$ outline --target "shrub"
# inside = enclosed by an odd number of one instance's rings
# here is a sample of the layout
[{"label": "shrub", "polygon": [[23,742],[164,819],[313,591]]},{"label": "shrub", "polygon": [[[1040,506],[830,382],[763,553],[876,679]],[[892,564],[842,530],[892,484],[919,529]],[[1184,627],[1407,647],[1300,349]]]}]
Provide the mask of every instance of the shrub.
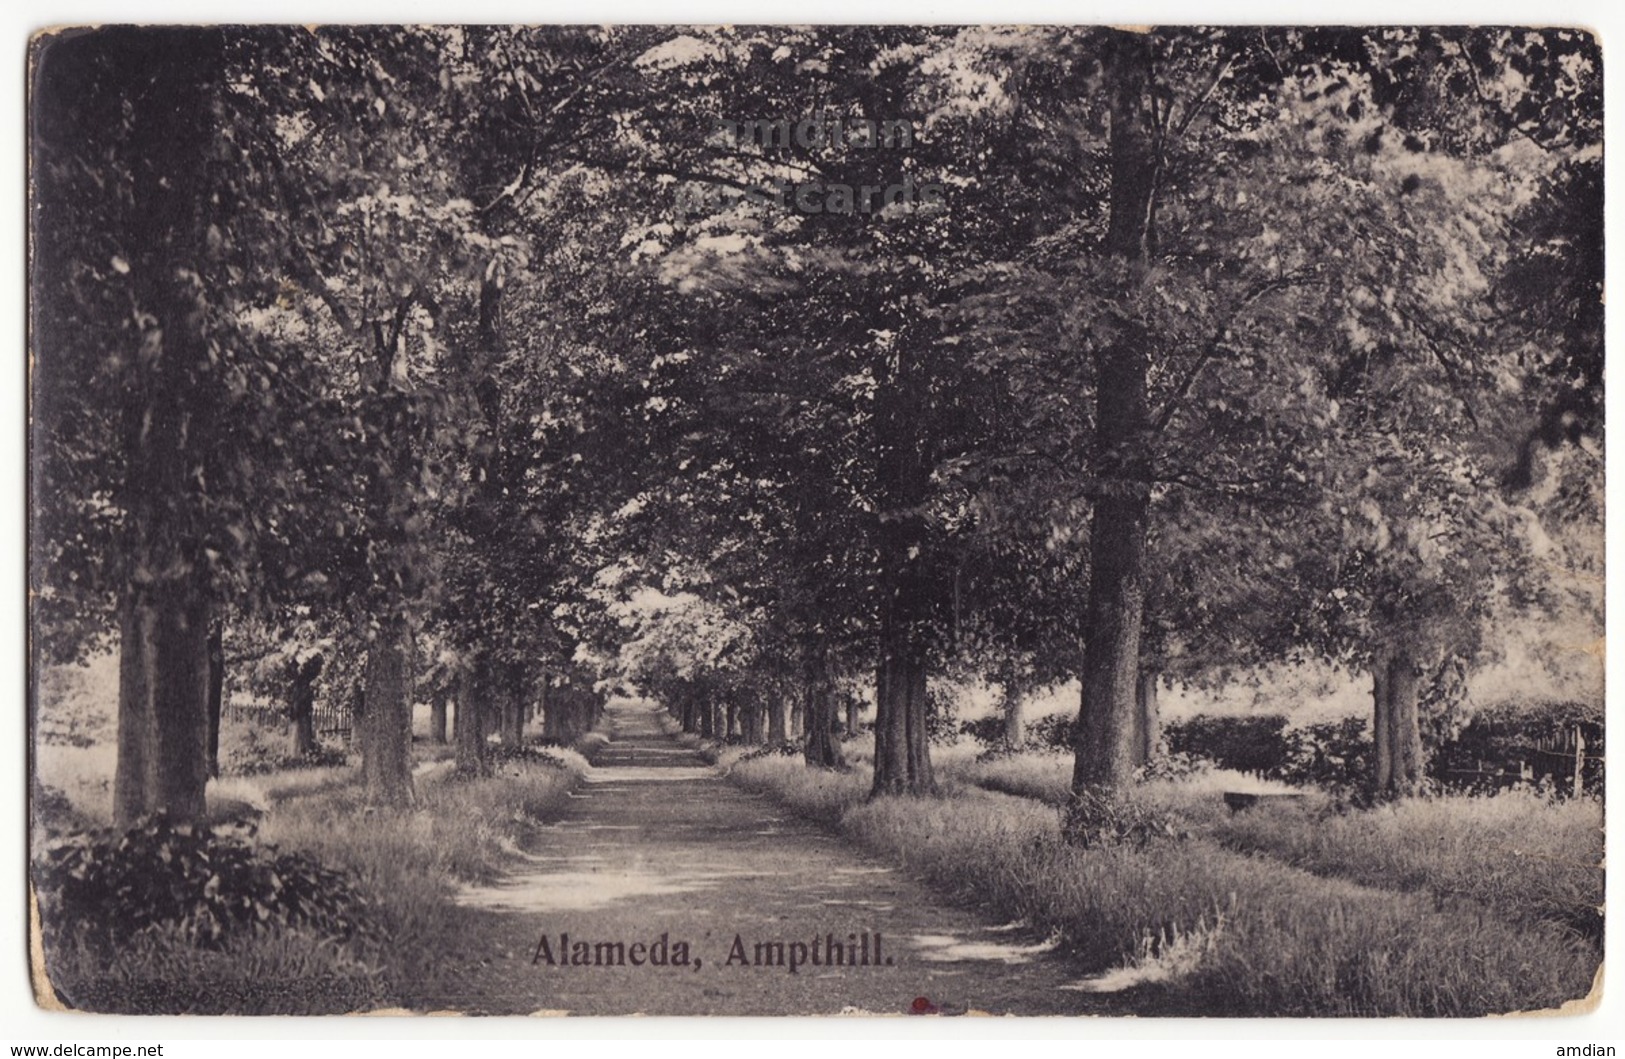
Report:
[{"label": "shrub", "polygon": [[492,766],[521,763],[539,765],[546,767],[562,769],[567,767],[559,753],[544,745],[523,745],[499,744],[488,747],[487,760]]},{"label": "shrub", "polygon": [[1352,791],[1365,787],[1373,773],[1371,740],[1367,733],[1367,720],[1363,717],[1350,717],[1341,721],[1320,723],[1289,729],[1284,733],[1286,752],[1285,762],[1271,776],[1293,784],[1314,785],[1336,790]]},{"label": "shrub", "polygon": [[1241,717],[1198,715],[1186,721],[1167,724],[1164,728],[1164,737],[1170,752],[1204,757],[1224,768],[1276,777],[1289,758],[1289,746],[1284,734],[1288,719],[1280,715]]},{"label": "shrub", "polygon": [[1066,842],[1085,848],[1128,845],[1143,848],[1152,841],[1186,837],[1175,825],[1172,817],[1145,803],[1103,791],[1082,790],[1073,792],[1062,811],[1061,834]]},{"label": "shrub", "polygon": [[[1535,700],[1527,702],[1499,704],[1479,712],[1453,739],[1443,744],[1427,763],[1430,776],[1447,786],[1490,790],[1516,781],[1519,763],[1529,763],[1540,777],[1550,777],[1554,790],[1572,790],[1573,761],[1559,753],[1539,753],[1535,748],[1540,741],[1580,728],[1586,741],[1586,757],[1582,780],[1586,790],[1602,790],[1604,753],[1602,717],[1598,706],[1570,700]],[[1481,763],[1491,771],[1498,769],[1507,774],[1505,780],[1475,773]]]},{"label": "shrub", "polygon": [[221,735],[220,760],[221,774],[225,776],[248,776],[288,770],[339,767],[347,764],[347,753],[341,748],[319,747],[303,755],[294,753],[291,735],[283,727],[265,725],[253,722],[243,722],[223,727]]},{"label": "shrub", "polygon": [[36,863],[34,876],[49,941],[61,941],[61,931],[73,931],[89,945],[116,949],[150,927],[171,927],[188,945],[218,949],[230,939],[277,926],[305,927],[330,938],[347,939],[372,930],[370,908],[346,874],[323,867],[313,856],[256,847],[242,835],[196,825],[176,825],[158,814],[123,832],[79,832],[49,843]]},{"label": "shrub", "polygon": [[1008,749],[1005,721],[1003,717],[996,713],[960,723],[960,732],[986,747],[997,750]]},{"label": "shrub", "polygon": [[934,745],[942,745],[956,743],[961,733],[955,717],[956,702],[951,692],[944,686],[933,683],[928,687],[925,716],[925,729],[927,740]]},{"label": "shrub", "polygon": [[1069,713],[1061,713],[1041,717],[1027,726],[1025,745],[1032,749],[1062,750],[1074,747],[1077,717]]},{"label": "shrub", "polygon": [[803,748],[797,741],[782,741],[775,743],[767,743],[752,747],[734,758],[735,763],[749,762],[775,756],[797,757],[803,755]]},{"label": "shrub", "polygon": [[1183,752],[1164,752],[1154,757],[1138,771],[1138,778],[1142,780],[1186,780],[1205,775],[1212,771],[1214,763],[1201,756]]}]

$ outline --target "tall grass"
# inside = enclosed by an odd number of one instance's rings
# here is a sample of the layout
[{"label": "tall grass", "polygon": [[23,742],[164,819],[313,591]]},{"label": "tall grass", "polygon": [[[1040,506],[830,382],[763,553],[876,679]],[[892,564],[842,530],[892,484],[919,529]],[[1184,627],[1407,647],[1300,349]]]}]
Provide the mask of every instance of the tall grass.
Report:
[{"label": "tall grass", "polygon": [[1424,890],[1446,897],[1467,897],[1517,919],[1545,919],[1561,923],[1601,946],[1604,890],[1602,805],[1591,799],[1555,801],[1530,793],[1508,791],[1489,796],[1457,796],[1412,799],[1363,811],[1331,814],[1288,805],[1235,814],[1219,821],[1212,834],[1229,848],[1267,854],[1317,874],[1338,876],[1385,889]]},{"label": "tall grass", "polygon": [[589,766],[578,753],[551,749],[548,764],[525,761],[503,764],[492,777],[465,781],[446,776],[419,783],[417,806],[402,810],[371,809],[363,804],[363,792],[353,784],[328,787],[272,805],[258,831],[258,841],[283,849],[310,852],[326,866],[350,871],[372,903],[382,941],[360,940],[341,943],[289,929],[235,939],[221,952],[197,952],[162,930],[152,932],[110,960],[81,947],[50,954],[51,979],[74,1006],[100,1011],[161,1012],[318,1013],[401,1005],[420,988],[419,979],[461,941],[469,914],[450,901],[458,883],[490,880],[511,863],[534,828],[563,811],[569,791]]},{"label": "tall grass", "polygon": [[861,773],[835,774],[806,770],[793,759],[766,759],[737,764],[731,776],[748,787],[774,792],[793,808],[834,824],[865,847],[906,865],[961,901],[1062,934],[1082,972],[1101,972],[1143,961],[1185,938],[1199,937],[1160,984],[1145,985],[1147,1004],[1161,1010],[1195,1014],[1355,1016],[1467,1016],[1552,1007],[1588,993],[1598,962],[1596,953],[1553,924],[1508,921],[1479,904],[1444,904],[1430,895],[1392,893],[1320,876],[1227,849],[1206,838],[1157,842],[1148,846],[1083,849],[1063,843],[1056,811],[1035,800],[964,787],[944,798],[892,798],[867,801],[868,779]]},{"label": "tall grass", "polygon": [[[1183,826],[1231,849],[1276,858],[1315,874],[1342,878],[1380,889],[1428,892],[1443,898],[1465,897],[1486,904],[1504,916],[1522,920],[1545,919],[1559,923],[1601,945],[1604,869],[1602,804],[1590,799],[1555,801],[1530,792],[1508,791],[1486,796],[1460,794],[1412,799],[1364,810],[1343,809],[1321,792],[1301,789],[1297,801],[1231,813],[1221,801],[1224,790],[1292,789],[1218,768],[1181,780],[1153,780],[1136,786],[1132,798],[1177,818]],[[1069,797],[1071,756],[1038,752],[1003,756],[960,766],[951,773],[964,782],[1058,806]]]}]

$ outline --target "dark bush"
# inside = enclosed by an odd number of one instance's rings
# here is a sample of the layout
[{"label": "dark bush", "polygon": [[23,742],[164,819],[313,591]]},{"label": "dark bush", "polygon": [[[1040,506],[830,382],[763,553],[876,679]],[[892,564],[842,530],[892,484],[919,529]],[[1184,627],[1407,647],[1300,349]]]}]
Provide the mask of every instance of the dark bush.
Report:
[{"label": "dark bush", "polygon": [[1157,779],[1180,780],[1203,774],[1214,766],[1207,758],[1187,753],[1164,752],[1156,756],[1140,769],[1138,774],[1141,779]]},{"label": "dark bush", "polygon": [[950,694],[933,686],[928,690],[925,714],[925,727],[927,740],[933,745],[944,745],[956,743],[960,734],[960,728],[955,715],[956,703]]},{"label": "dark bush", "polygon": [[1077,717],[1069,712],[1044,716],[1026,726],[1025,746],[1031,749],[1058,750],[1068,750],[1073,747]]},{"label": "dark bush", "polygon": [[1601,790],[1603,783],[1604,735],[1600,706],[1566,700],[1535,700],[1500,704],[1481,710],[1450,740],[1439,746],[1428,761],[1428,774],[1448,788],[1493,790],[1517,782],[1522,766],[1557,792],[1572,791],[1573,751],[1567,742],[1578,727],[1586,743],[1582,781],[1586,790]]},{"label": "dark bush", "polygon": [[1288,719],[1280,715],[1245,717],[1220,717],[1198,715],[1186,721],[1169,723],[1164,728],[1165,741],[1171,753],[1205,757],[1220,767],[1263,775],[1278,775],[1289,759],[1289,747],[1284,732]]},{"label": "dark bush", "polygon": [[276,771],[310,768],[341,767],[347,764],[347,753],[341,748],[319,747],[303,755],[292,753],[290,740],[279,730],[254,724],[232,725],[222,739],[221,756],[221,774],[231,776],[259,775]]},{"label": "dark bush", "polygon": [[1061,808],[1061,833],[1067,843],[1087,848],[1127,845],[1142,848],[1154,841],[1188,838],[1168,814],[1133,800],[1121,798],[1109,792],[1074,791],[1066,805]]},{"label": "dark bush", "polygon": [[1287,730],[1284,734],[1287,751],[1285,762],[1270,777],[1301,785],[1313,784],[1327,789],[1351,791],[1364,787],[1373,775],[1372,746],[1366,717],[1354,716],[1339,721],[1313,724]]},{"label": "dark bush", "polygon": [[768,743],[757,746],[744,753],[738,758],[736,763],[762,759],[773,756],[801,756],[804,751],[800,741],[782,741],[775,743]]},{"label": "dark bush", "polygon": [[566,768],[565,763],[557,757],[547,752],[546,746],[530,744],[516,746],[509,744],[499,744],[488,747],[487,761],[492,765],[507,764],[533,764],[556,768]]},{"label": "dark bush", "polygon": [[234,937],[279,926],[303,927],[340,941],[374,933],[370,906],[345,873],[328,869],[308,855],[254,846],[245,835],[198,825],[178,825],[159,814],[126,831],[77,832],[48,843],[35,862],[33,873],[48,945],[74,935],[93,947],[113,951],[147,928],[169,925],[196,948],[218,949]]},{"label": "dark bush", "polygon": [[998,714],[991,714],[978,719],[962,722],[959,727],[961,734],[968,736],[987,748],[1005,745],[1005,727],[1004,718]]}]

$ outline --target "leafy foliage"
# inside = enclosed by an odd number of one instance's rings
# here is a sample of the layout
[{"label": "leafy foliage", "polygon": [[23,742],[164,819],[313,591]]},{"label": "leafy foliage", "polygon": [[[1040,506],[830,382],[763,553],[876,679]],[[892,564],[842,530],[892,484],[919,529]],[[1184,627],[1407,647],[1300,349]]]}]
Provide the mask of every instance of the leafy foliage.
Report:
[{"label": "leafy foliage", "polygon": [[1061,810],[1061,835],[1067,843],[1086,849],[1130,845],[1142,849],[1153,842],[1187,837],[1174,817],[1142,802],[1122,797],[1115,792],[1086,788],[1075,792]]},{"label": "leafy foliage", "polygon": [[1352,717],[1337,721],[1289,727],[1284,733],[1286,752],[1284,761],[1269,776],[1297,785],[1314,785],[1333,790],[1355,791],[1367,783],[1371,774],[1371,744],[1368,721],[1362,717]]},{"label": "leafy foliage", "polygon": [[1203,756],[1225,768],[1265,775],[1274,774],[1282,768],[1288,757],[1288,743],[1284,734],[1289,720],[1283,715],[1244,717],[1198,715],[1186,721],[1165,726],[1164,732],[1170,752]]},{"label": "leafy foliage", "polygon": [[156,815],[123,832],[80,832],[49,842],[38,855],[33,872],[49,946],[63,941],[63,934],[112,950],[153,927],[172,928],[192,946],[215,949],[247,934],[280,928],[301,928],[335,939],[347,939],[374,931],[369,905],[345,873],[325,868],[310,855],[258,847],[240,834],[197,825],[175,825]]}]

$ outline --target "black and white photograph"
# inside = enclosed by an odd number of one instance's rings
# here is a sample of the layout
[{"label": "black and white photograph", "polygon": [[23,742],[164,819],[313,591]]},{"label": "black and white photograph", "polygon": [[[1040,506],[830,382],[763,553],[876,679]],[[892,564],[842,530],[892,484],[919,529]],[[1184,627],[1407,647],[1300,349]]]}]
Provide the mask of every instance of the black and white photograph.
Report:
[{"label": "black and white photograph", "polygon": [[1557,25],[76,25],[35,32],[27,51],[27,645],[26,920],[34,1007],[116,1015],[818,1016],[1452,1020],[1535,1013],[1574,1037],[1603,996],[1605,716],[1603,60],[1594,30]]}]

